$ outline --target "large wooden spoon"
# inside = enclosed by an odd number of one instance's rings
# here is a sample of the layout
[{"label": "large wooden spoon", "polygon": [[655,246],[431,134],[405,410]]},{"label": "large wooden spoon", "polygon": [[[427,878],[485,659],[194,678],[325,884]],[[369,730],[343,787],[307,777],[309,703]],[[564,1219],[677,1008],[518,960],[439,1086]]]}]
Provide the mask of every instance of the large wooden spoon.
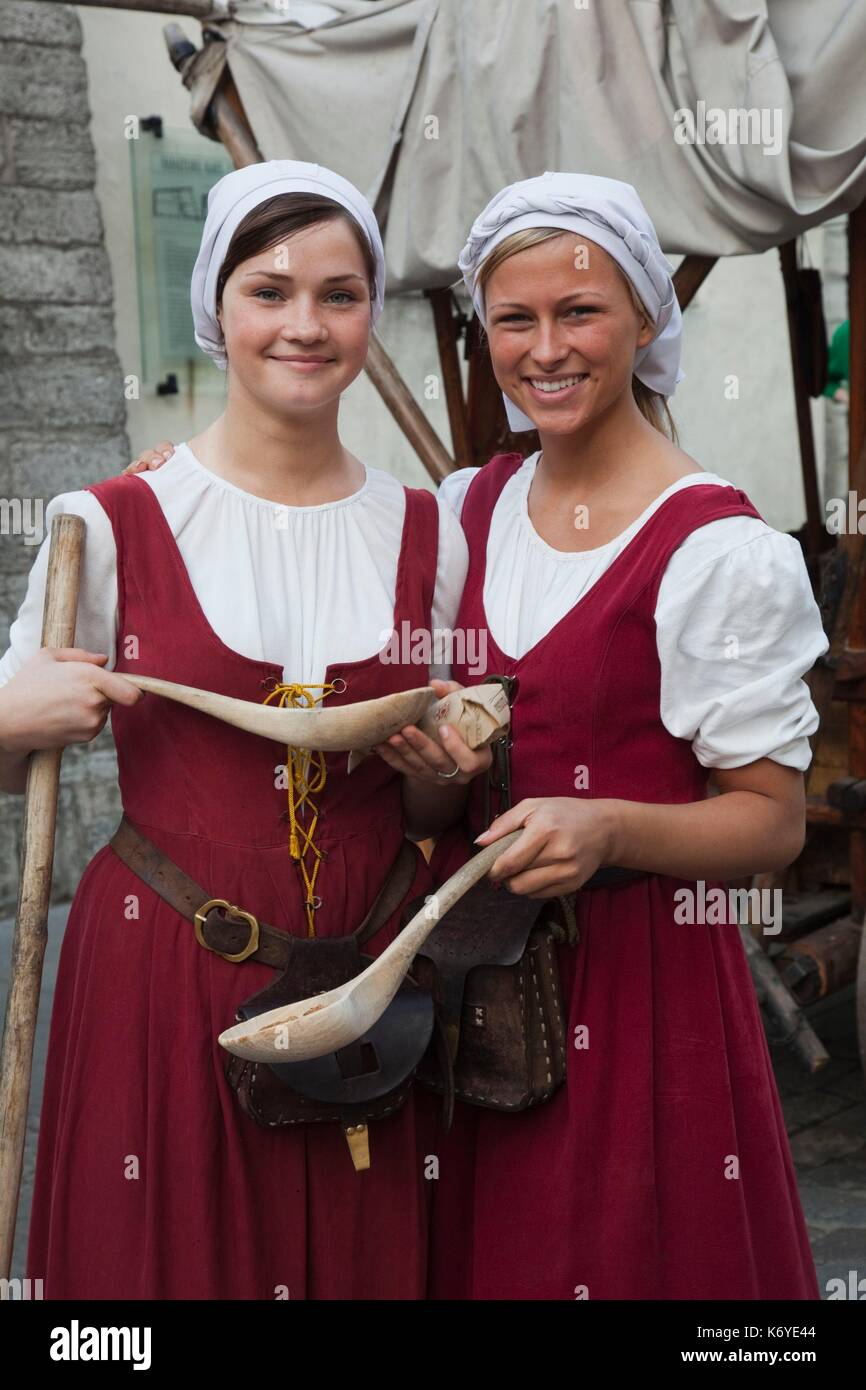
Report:
[{"label": "large wooden spoon", "polygon": [[379,957],[359,975],[336,988],[316,996],[262,1013],[223,1032],[217,1041],[228,1051],[247,1060],[269,1063],[309,1060],[338,1050],[361,1038],[383,1014],[400,986],[414,958],[435,926],[461,896],[485,875],[499,856],[523,834],[519,829],[485,847],[454,874],[427,902]]}]

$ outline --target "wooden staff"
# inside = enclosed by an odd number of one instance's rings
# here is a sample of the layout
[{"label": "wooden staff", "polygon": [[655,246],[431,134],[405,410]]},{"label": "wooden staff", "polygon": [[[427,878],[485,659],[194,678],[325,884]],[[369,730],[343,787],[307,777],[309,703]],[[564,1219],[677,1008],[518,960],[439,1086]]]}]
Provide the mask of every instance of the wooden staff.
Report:
[{"label": "wooden staff", "polygon": [[[0,1060],[0,1277],[8,1279],[11,1265],[22,1167],[33,1052],[45,948],[53,863],[60,767],[63,747],[34,750],[30,755],[25,795],[19,895],[11,958],[11,974]],[[63,514],[53,519],[43,616],[41,647],[73,647],[86,526],[82,517]]]}]

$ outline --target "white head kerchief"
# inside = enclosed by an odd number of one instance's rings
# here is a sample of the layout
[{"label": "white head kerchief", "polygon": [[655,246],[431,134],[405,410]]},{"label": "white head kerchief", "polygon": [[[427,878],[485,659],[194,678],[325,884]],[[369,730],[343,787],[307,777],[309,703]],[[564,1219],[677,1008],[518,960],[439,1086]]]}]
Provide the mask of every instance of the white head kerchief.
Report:
[{"label": "white head kerchief", "polygon": [[384,307],[385,259],[381,236],[372,207],[362,193],[342,176],[318,164],[291,160],[270,160],[232,171],[215,183],[208,193],[208,210],[200,247],[191,279],[191,301],[196,343],[224,371],[227,365],[223,335],[216,312],[216,289],[218,276],[234,232],[245,216],[258,205],[277,195],[295,192],[310,192],[329,198],[345,207],[366,234],[376,261],[375,290],[371,306],[371,319],[375,325]]},{"label": "white head kerchief", "polygon": [[[655,339],[635,353],[634,374],[650,388],[668,398],[685,375],[680,366],[682,317],[671,277],[672,269],[660,248],[653,224],[635,188],[628,183],[593,175],[563,172],[546,172],[540,176],[512,184],[497,194],[475,221],[457,262],[481,322],[487,327],[482,294],[476,286],[477,273],[483,261],[504,238],[526,227],[557,227],[577,233],[600,245],[620,266],[634,286],[656,325]],[[503,393],[510,429],[518,432],[537,428],[535,424]]]}]

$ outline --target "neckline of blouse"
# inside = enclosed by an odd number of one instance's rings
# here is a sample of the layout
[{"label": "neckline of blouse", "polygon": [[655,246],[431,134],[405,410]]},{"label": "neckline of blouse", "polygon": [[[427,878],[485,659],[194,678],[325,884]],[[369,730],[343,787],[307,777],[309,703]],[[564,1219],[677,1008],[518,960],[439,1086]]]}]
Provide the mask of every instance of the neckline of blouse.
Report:
[{"label": "neckline of blouse", "polygon": [[528,511],[528,494],[541,449],[526,458],[515,476],[520,479],[518,506],[522,526],[530,541],[548,557],[564,563],[573,563],[602,556],[613,547],[620,547],[629,541],[668,497],[685,486],[693,485],[699,482],[723,486],[732,486],[719,475],[704,471],[687,474],[676,480],[654,499],[644,511],[623,531],[599,547],[573,552],[560,550],[552,546],[539,534],[534,526]]},{"label": "neckline of blouse", "polygon": [[172,459],[181,451],[190,465],[210,483],[238,496],[245,501],[268,509],[272,512],[276,508],[283,512],[299,514],[321,512],[344,507],[354,503],[367,494],[371,484],[371,470],[362,462],[364,470],[364,482],[360,488],[346,497],[323,503],[307,505],[293,505],[281,503],[265,498],[241,488],[235,484],[215,473],[200,462],[187,442],[183,442],[176,446]]}]

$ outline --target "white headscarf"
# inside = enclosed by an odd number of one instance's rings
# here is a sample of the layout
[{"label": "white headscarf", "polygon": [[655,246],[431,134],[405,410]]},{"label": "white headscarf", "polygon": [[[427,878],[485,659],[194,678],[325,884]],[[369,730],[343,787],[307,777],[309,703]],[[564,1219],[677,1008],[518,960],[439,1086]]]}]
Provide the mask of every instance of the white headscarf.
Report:
[{"label": "white headscarf", "polygon": [[[628,183],[593,175],[549,171],[540,176],[512,184],[496,195],[474,222],[458,263],[479,317],[486,328],[483,296],[475,281],[482,262],[503,239],[524,228],[557,227],[583,235],[603,248],[619,265],[631,281],[656,326],[655,338],[635,353],[634,374],[650,388],[668,398],[685,375],[680,366],[682,318],[671,275],[673,271],[660,248],[653,224],[635,188]],[[502,393],[511,430],[518,432],[537,428],[532,420]]]},{"label": "white headscarf", "polygon": [[272,160],[257,163],[229,173],[215,183],[208,193],[208,211],[191,282],[191,301],[196,343],[224,371],[227,366],[224,340],[216,311],[216,289],[218,276],[234,232],[245,216],[258,205],[274,196],[295,192],[314,193],[331,199],[344,207],[363,230],[373,251],[376,263],[375,288],[371,306],[371,318],[375,325],[384,307],[385,259],[381,236],[372,207],[362,193],[342,176],[318,164],[291,160]]}]

